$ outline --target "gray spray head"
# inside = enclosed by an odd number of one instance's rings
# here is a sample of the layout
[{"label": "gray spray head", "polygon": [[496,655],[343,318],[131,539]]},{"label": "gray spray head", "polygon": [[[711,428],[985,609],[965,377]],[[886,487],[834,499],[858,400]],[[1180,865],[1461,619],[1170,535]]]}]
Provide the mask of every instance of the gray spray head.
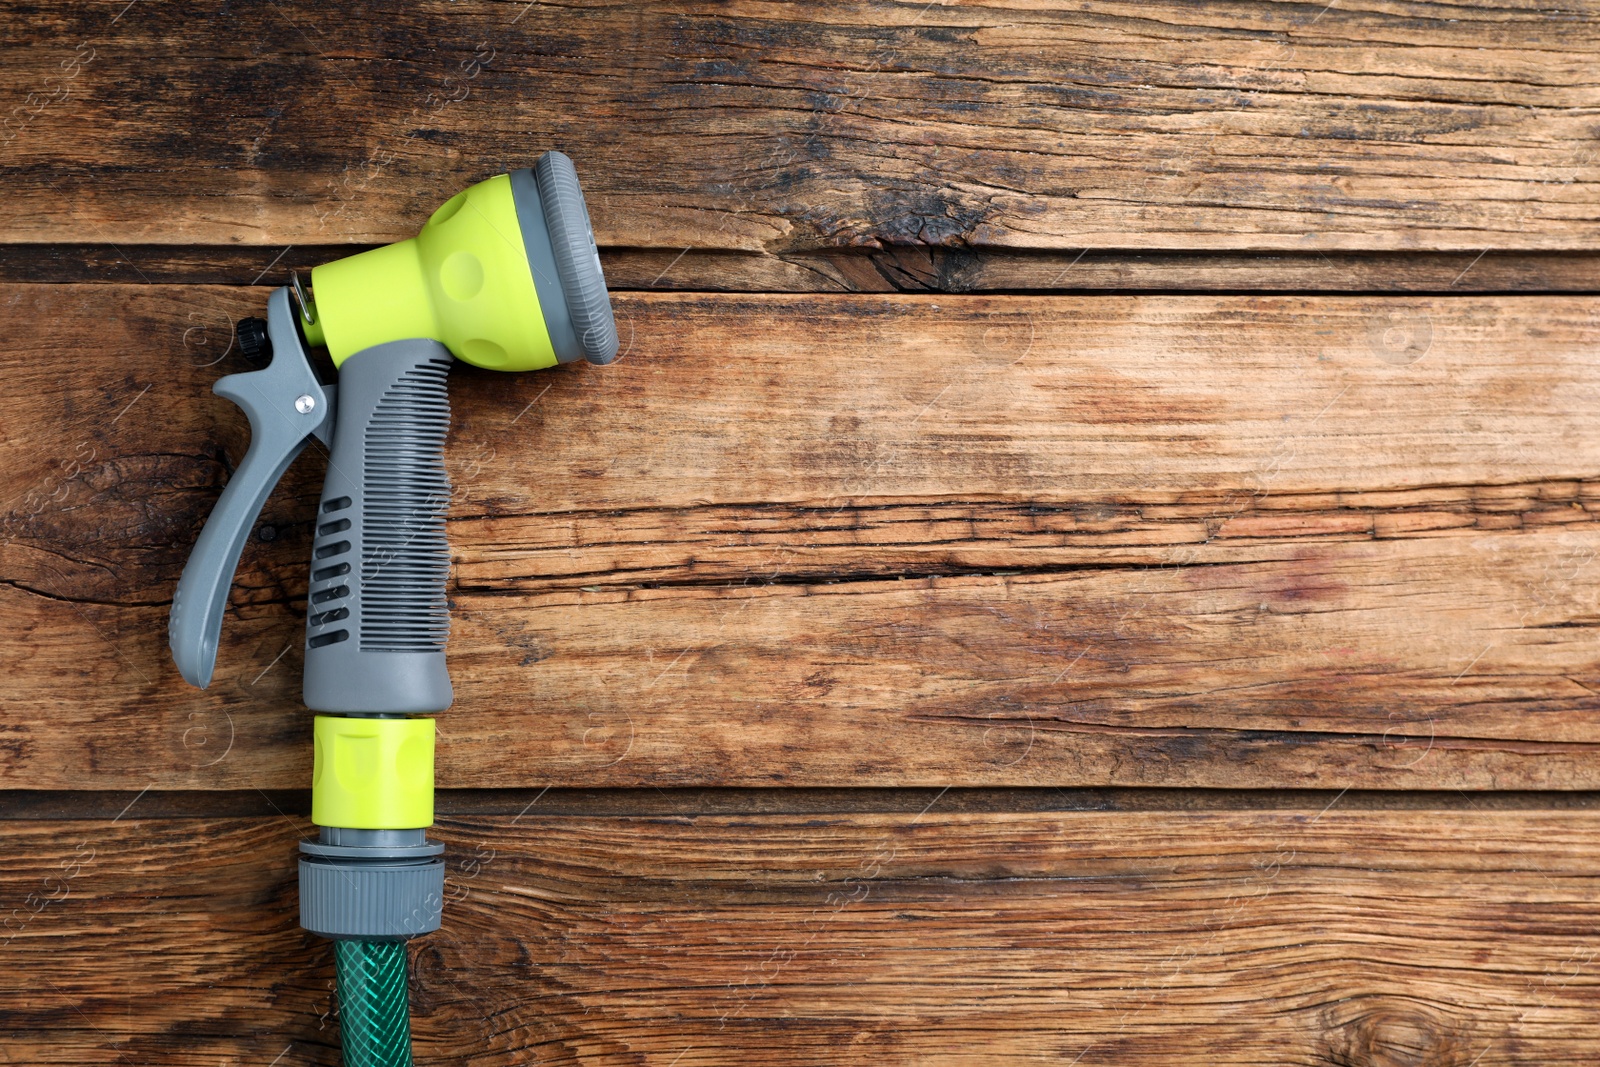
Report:
[{"label": "gray spray head", "polygon": [[619,350],[618,335],[585,202],[572,161],[562,152],[549,151],[532,167],[510,172],[514,203],[541,308],[558,360],[563,364],[585,358],[596,365],[613,362]]}]

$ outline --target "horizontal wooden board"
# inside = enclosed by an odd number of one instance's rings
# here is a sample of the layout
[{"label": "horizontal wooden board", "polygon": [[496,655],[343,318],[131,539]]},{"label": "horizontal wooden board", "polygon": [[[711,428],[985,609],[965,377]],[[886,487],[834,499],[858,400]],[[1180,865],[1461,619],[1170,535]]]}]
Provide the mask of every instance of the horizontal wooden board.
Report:
[{"label": "horizontal wooden board", "polygon": [[[656,294],[619,300],[629,354],[615,366],[510,376],[459,368],[453,373],[452,656],[459,702],[440,722],[442,786],[653,785],[1593,788],[1600,784],[1596,573],[1600,383],[1592,358],[1600,303],[1581,297],[1413,299],[1310,297],[751,297]],[[6,784],[14,788],[174,788],[303,788],[308,771],[305,713],[297,709],[308,519],[322,477],[318,456],[302,457],[268,507],[237,581],[215,683],[205,694],[182,685],[164,647],[170,592],[202,520],[247,441],[243,417],[205,391],[227,365],[228,321],[261,305],[259,289],[81,286],[0,286],[8,321],[26,324],[0,358],[9,382],[0,463],[8,493],[0,549],[0,668],[11,713],[0,726]]]},{"label": "horizontal wooden board", "polygon": [[[984,1063],[1175,1064],[1202,1054],[1216,1064],[1589,1064],[1599,1039],[1600,817],[1592,812],[1347,812],[1340,809],[1193,813],[943,814],[936,803],[921,814],[835,816],[555,817],[452,818],[439,828],[450,862],[444,928],[413,945],[412,1006],[418,1062],[434,1064],[775,1064]],[[10,1063],[337,1063],[330,946],[296,928],[293,844],[309,827],[299,818],[141,820],[136,806],[118,821],[2,823],[0,1001]]]},{"label": "horizontal wooden board", "polygon": [[0,167],[8,194],[0,241],[288,245],[384,242],[411,235],[430,210],[464,185],[561,147],[579,161],[602,244],[630,249],[779,251],[852,246],[965,246],[1028,249],[1573,249],[1592,245],[1596,230],[1593,69],[1600,33],[1586,5],[1553,15],[1545,5],[1347,4],[1022,3],[650,4],[393,3],[351,11],[289,0],[198,11],[161,5],[10,5],[0,46]]}]

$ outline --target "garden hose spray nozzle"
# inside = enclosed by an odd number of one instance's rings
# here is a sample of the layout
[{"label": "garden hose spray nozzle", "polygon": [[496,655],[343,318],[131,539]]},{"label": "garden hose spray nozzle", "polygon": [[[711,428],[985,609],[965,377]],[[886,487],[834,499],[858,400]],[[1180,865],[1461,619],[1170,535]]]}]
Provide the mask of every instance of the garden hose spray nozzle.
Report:
[{"label": "garden hose spray nozzle", "polygon": [[[241,322],[238,337],[247,355],[271,355],[265,368],[220,379],[213,390],[244,408],[251,426],[251,444],[201,532],[178,585],[170,614],[169,643],[182,677],[203,689],[211,680],[226,601],[242,548],[273,485],[313,436],[332,448],[315,524],[305,649],[304,700],[314,717],[313,817],[319,840],[300,844],[300,914],[303,928],[335,940],[345,1064],[392,1066],[411,1063],[404,941],[439,928],[444,886],[443,846],[425,837],[433,818],[434,720],[453,700],[444,651],[448,631],[446,514],[450,489],[442,458],[450,415],[445,378],[454,358],[494,370],[523,371],[584,359],[603,365],[617,356],[617,334],[586,208],[572,162],[550,151],[534,167],[490,178],[453,197],[433,213],[417,237],[316,267],[309,296],[295,283],[271,294],[267,319]],[[322,384],[308,355],[310,346],[325,346],[338,372],[336,383]]]}]

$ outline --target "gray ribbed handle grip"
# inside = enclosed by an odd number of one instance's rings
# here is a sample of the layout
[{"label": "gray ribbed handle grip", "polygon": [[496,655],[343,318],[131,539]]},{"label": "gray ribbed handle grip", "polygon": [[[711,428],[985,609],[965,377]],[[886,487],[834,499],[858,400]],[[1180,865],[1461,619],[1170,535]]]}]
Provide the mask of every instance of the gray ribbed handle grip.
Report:
[{"label": "gray ribbed handle grip", "polygon": [[431,713],[447,709],[453,697],[444,657],[449,621],[446,597],[449,557],[444,524],[451,491],[442,458],[449,422],[447,376],[452,357],[437,341],[418,339],[381,344],[354,354],[341,365],[333,448],[317,517],[309,597],[303,699],[313,711],[343,714]]}]

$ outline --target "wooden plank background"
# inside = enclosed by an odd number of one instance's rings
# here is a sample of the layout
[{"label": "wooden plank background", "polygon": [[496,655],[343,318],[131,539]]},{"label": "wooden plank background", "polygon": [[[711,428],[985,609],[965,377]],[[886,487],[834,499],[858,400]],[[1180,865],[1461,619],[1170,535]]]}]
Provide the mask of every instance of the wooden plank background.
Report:
[{"label": "wooden plank background", "polygon": [[343,13],[294,3],[194,11],[105,0],[39,13],[23,8],[6,46],[6,81],[21,108],[7,129],[18,193],[1,232],[9,241],[249,244],[396,240],[415,233],[418,202],[523,163],[532,147],[561,142],[584,164],[599,240],[612,246],[770,253],[822,246],[959,245],[1030,249],[1573,249],[1595,220],[1592,57],[1600,35],[1586,7],[1554,14],[1532,0],[1491,6],[1121,3],[1091,5],[859,3],[815,6],[757,2],[564,5],[436,2]]},{"label": "wooden plank background", "polygon": [[172,6],[77,1],[0,15],[0,372],[0,837],[12,862],[0,871],[0,1063],[336,1062],[328,948],[294,925],[292,842],[307,833],[308,723],[297,701],[309,523],[322,459],[302,457],[268,505],[239,573],[212,689],[184,687],[164,647],[170,592],[196,532],[249,442],[240,413],[208,389],[236,364],[230,327],[295,270],[401,237],[458,188],[559,146],[579,162],[623,331],[622,362],[519,376],[453,371],[451,655],[459,702],[439,723],[452,896],[444,930],[413,949],[420,1063],[1169,1062],[1480,1065],[1590,1062],[1599,1043],[1594,934],[1600,599],[1596,129],[1600,8],[1517,4],[524,4]]},{"label": "wooden plank background", "polygon": [[[452,817],[438,831],[458,858],[445,927],[417,944],[413,997],[418,1061],[742,1064],[1027,1061],[1169,1064],[1211,1048],[1227,1063],[1591,1063],[1600,990],[1590,969],[1600,902],[1595,812],[1325,812],[870,814]],[[27,859],[0,872],[4,892],[61,893],[12,932],[0,1006],[29,1062],[71,1064],[166,1062],[176,1046],[186,1062],[338,1063],[330,999],[331,948],[296,928],[292,871],[282,860],[308,824],[280,818],[128,819],[17,823],[9,837]]]},{"label": "wooden plank background", "polygon": [[[458,369],[454,379],[453,666],[466,683],[442,724],[442,785],[913,785],[966,784],[1595,788],[1596,572],[1600,383],[1587,352],[1600,334],[1593,298],[1516,296],[1438,301],[1335,297],[745,297],[638,294],[617,299],[632,352],[617,365],[514,377]],[[19,320],[50,325],[0,359],[46,430],[8,441],[4,461],[30,490],[12,510],[0,611],[21,639],[0,651],[0,670],[40,683],[16,690],[7,769],[18,786],[69,789],[87,764],[103,787],[294,788],[309,774],[298,691],[305,570],[320,463],[302,460],[247,555],[211,691],[184,687],[168,659],[163,626],[172,582],[247,433],[231,404],[206,395],[216,370],[192,316],[226,322],[259,304],[259,291],[165,286],[11,285],[0,292]],[[61,376],[50,351],[70,351],[84,375]]]}]

